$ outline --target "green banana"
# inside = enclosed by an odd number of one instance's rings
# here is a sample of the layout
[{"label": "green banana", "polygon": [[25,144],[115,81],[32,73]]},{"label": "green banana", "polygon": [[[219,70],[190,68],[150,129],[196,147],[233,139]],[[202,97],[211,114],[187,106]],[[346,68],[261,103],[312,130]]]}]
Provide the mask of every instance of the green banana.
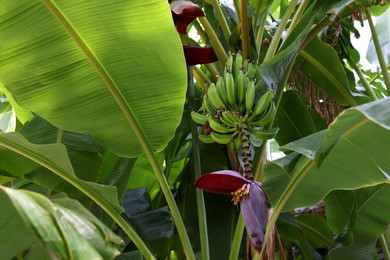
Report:
[{"label": "green banana", "polygon": [[246,94],[245,98],[246,112],[247,114],[251,112],[254,104],[255,96],[255,88],[254,81],[250,81],[246,88]]},{"label": "green banana", "polygon": [[253,80],[256,74],[257,68],[258,67],[255,63],[251,62],[248,65],[247,74],[248,72],[248,78],[251,80]]},{"label": "green banana", "polygon": [[243,62],[243,65],[242,66],[245,71],[248,72],[248,66],[250,62],[249,59],[245,59]]},{"label": "green banana", "polygon": [[253,109],[253,113],[255,116],[259,115],[265,111],[265,110],[271,102],[273,97],[273,90],[271,89],[268,91],[263,95],[261,97],[255,105],[255,106]]},{"label": "green banana", "polygon": [[242,145],[241,134],[241,132],[238,136],[233,139],[234,146],[234,150],[239,150],[241,147]]},{"label": "green banana", "polygon": [[223,112],[221,118],[220,116],[219,120],[226,125],[231,127],[235,127],[237,122],[229,115],[227,115],[232,113],[228,110]]},{"label": "green banana", "polygon": [[235,128],[226,126],[220,123],[212,117],[210,116],[208,117],[207,117],[209,124],[213,131],[216,131],[220,133],[230,133],[235,131]]},{"label": "green banana", "polygon": [[218,143],[223,144],[227,144],[233,141],[234,136],[234,132],[233,134],[223,134],[212,131],[210,135],[213,140]]},{"label": "green banana", "polygon": [[249,126],[248,128],[249,132],[258,138],[264,140],[266,140],[274,138],[277,134],[279,130],[279,128],[273,128],[269,130],[259,129],[258,129],[255,127]]},{"label": "green banana", "polygon": [[197,137],[199,137],[199,140],[205,143],[215,143],[215,142],[210,135],[205,135],[201,134]]},{"label": "green banana", "polygon": [[194,111],[191,112],[191,117],[194,122],[201,125],[207,124],[205,123],[208,121],[206,115],[198,113]]},{"label": "green banana", "polygon": [[234,68],[234,78],[236,79],[238,75],[238,73],[241,69],[243,61],[243,58],[241,52],[237,52],[239,53],[236,53],[235,57]]},{"label": "green banana", "polygon": [[251,117],[249,124],[253,126],[263,126],[271,122],[274,117],[276,113],[276,108],[274,102],[271,102],[271,103],[266,111],[265,111],[263,116],[259,117],[259,119],[253,121],[251,120],[255,117]]},{"label": "green banana", "polygon": [[214,108],[212,107],[209,101],[209,97],[206,95],[204,95],[203,98],[202,102],[202,106],[207,113],[212,114],[215,112]]},{"label": "green banana", "polygon": [[231,73],[227,73],[225,77],[224,76],[225,82],[226,92],[227,96],[227,100],[231,107],[235,107],[236,106],[235,89],[235,85],[233,76]]},{"label": "green banana", "polygon": [[221,108],[225,108],[226,109],[224,102],[221,99],[217,92],[217,91],[216,87],[214,83],[211,83],[207,90],[207,96],[210,98],[208,99],[211,105],[217,110]]},{"label": "green banana", "polygon": [[225,105],[226,103],[227,105],[227,97],[225,85],[223,77],[218,77],[216,85],[217,92],[219,96]]},{"label": "green banana", "polygon": [[229,56],[227,61],[225,65],[224,72],[224,74],[229,73],[231,73],[233,70],[233,56]]},{"label": "green banana", "polygon": [[244,79],[244,74],[243,70],[240,70],[238,73],[237,77],[235,78],[236,94],[236,99],[238,103],[239,104],[237,105],[242,104],[246,101],[245,100],[246,85],[244,85],[245,80]]}]

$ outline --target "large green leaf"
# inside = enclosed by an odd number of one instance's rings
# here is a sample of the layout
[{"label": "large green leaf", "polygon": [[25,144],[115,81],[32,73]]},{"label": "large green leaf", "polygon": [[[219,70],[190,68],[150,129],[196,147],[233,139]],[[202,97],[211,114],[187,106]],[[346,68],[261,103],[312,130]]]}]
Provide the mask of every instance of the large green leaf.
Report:
[{"label": "large green leaf", "polygon": [[[298,207],[312,205],[316,203],[332,190],[339,189],[353,189],[377,185],[383,183],[390,183],[390,163],[389,158],[390,152],[384,144],[390,142],[390,103],[390,99],[383,99],[371,103],[346,110],[339,116],[329,128],[323,141],[322,151],[327,155],[318,170],[310,160],[304,157],[298,161],[290,178],[290,186],[294,181],[294,187],[287,188],[286,181],[276,176],[286,176],[284,169],[275,167],[278,162],[273,162],[265,166],[265,180],[263,184],[272,205],[280,199],[280,194],[269,188],[277,185],[276,181],[282,185],[278,190],[290,189],[291,197],[286,202],[284,210],[289,210]],[[294,143],[287,145],[292,149],[299,152],[304,151],[308,154],[308,145],[304,150],[301,146],[307,142],[299,141],[294,148]],[[318,147],[312,147],[312,155],[318,154]],[[324,137],[317,134],[318,138]],[[303,172],[306,176],[301,176]],[[297,178],[302,178],[297,182]]]},{"label": "large green leaf", "polygon": [[[113,257],[119,253],[113,244],[119,244],[120,239],[113,234],[108,228],[103,225],[89,212],[75,201],[67,199],[58,199],[56,204],[47,198],[39,194],[28,191],[9,189],[11,188],[1,187],[0,192],[3,212],[12,212],[23,221],[18,224],[22,229],[14,229],[12,233],[7,234],[2,231],[7,230],[2,228],[1,237],[6,237],[12,241],[21,234],[33,232],[36,240],[44,245],[48,254],[55,258],[59,257],[65,259],[69,259],[73,258],[80,259],[95,259],[99,258],[108,259]],[[3,258],[5,254],[12,257],[20,252],[10,248],[5,248],[2,243],[1,249]],[[4,223],[6,227],[14,221],[10,222]],[[8,214],[2,214],[2,219]],[[8,250],[10,252],[2,252]]]},{"label": "large green leaf", "polygon": [[162,150],[173,136],[182,114],[186,87],[186,68],[181,43],[172,21],[168,3],[164,1],[153,0],[145,1],[85,1],[74,3],[66,1],[47,0],[43,1],[19,1],[7,0],[0,3],[0,33],[2,54],[0,58],[0,75],[1,81],[20,105],[38,114],[60,129],[81,132],[91,132],[105,146],[119,155],[130,156],[138,156],[149,143],[154,150]]},{"label": "large green leaf", "polygon": [[376,247],[376,242],[379,236],[385,232],[389,225],[390,215],[390,203],[389,199],[390,195],[390,185],[386,184],[365,188],[356,191],[356,206],[357,210],[356,223],[352,230],[354,239],[352,244],[347,246],[343,246],[335,249],[330,252],[331,259],[361,259],[361,260],[374,258]]},{"label": "large green leaf", "polygon": [[284,92],[276,115],[275,120],[273,125],[279,127],[280,130],[275,138],[279,145],[284,145],[293,141],[304,137],[314,133],[319,130],[325,128],[326,126],[325,122],[317,115],[312,111],[307,110],[307,102],[301,96],[294,92],[290,91]]},{"label": "large green leaf", "polygon": [[[390,150],[383,144],[390,143],[390,119],[388,115],[390,111],[390,99],[383,99],[346,110],[330,125],[324,138],[322,132],[303,139],[317,137],[323,140],[322,148],[301,140],[288,145],[289,149],[300,152],[304,151],[305,155],[311,154],[312,159],[302,155],[297,161],[280,159],[265,165],[265,179],[262,186],[266,192],[270,202],[275,208],[275,212],[271,218],[267,227],[267,234],[279,214],[283,211],[287,211],[298,207],[314,205],[333,190],[348,190],[374,186],[381,184],[390,185],[390,160]],[[324,153],[326,157],[321,164],[316,166],[314,159],[318,153]],[[292,172],[285,170],[293,168]],[[281,164],[281,160],[288,162]],[[293,152],[290,156],[294,156]]]},{"label": "large green leaf", "polygon": [[[120,213],[124,210],[119,205],[115,188],[81,180],[75,175],[72,165],[70,162],[64,145],[60,144],[38,145],[30,143],[22,136],[18,133],[9,133],[7,134],[0,135],[0,151],[1,157],[6,156],[9,167],[15,174],[21,172],[25,174],[29,173],[39,167],[43,167],[47,169],[52,173],[61,178],[81,191],[86,193],[90,197],[98,197],[113,209]],[[27,165],[27,169],[19,172],[19,165]]]}]

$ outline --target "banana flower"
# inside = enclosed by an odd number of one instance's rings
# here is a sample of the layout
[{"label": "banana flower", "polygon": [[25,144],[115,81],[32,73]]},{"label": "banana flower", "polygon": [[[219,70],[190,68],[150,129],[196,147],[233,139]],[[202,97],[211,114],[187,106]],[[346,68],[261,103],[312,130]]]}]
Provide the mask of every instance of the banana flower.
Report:
[{"label": "banana flower", "polygon": [[[187,32],[187,27],[192,21],[198,17],[204,17],[205,15],[202,9],[197,5],[189,1],[180,0],[174,2],[170,4],[171,13],[177,30],[180,35],[185,35]],[[186,60],[187,66],[192,66],[198,64],[202,64],[211,63],[217,61],[218,59],[212,47],[210,46],[203,47],[190,45],[183,45],[184,53]]]},{"label": "banana flower", "polygon": [[247,179],[237,172],[230,170],[223,170],[215,172],[202,175],[195,183],[196,187],[212,193],[225,194],[233,194],[233,200],[234,205],[240,205],[240,209],[249,238],[253,247],[259,252],[261,251],[263,245],[267,222],[267,198],[259,182]]}]

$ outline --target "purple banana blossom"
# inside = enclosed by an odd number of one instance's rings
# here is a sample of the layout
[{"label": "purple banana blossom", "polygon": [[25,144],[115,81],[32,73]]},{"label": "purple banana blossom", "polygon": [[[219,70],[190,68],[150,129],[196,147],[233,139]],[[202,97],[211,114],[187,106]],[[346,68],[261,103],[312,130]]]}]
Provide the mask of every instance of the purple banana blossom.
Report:
[{"label": "purple banana blossom", "polygon": [[267,198],[262,188],[260,183],[252,180],[248,180],[239,173],[231,170],[224,170],[210,173],[201,176],[195,183],[196,187],[212,193],[225,194],[233,194],[233,200],[234,205],[240,204],[240,208],[248,235],[254,248],[259,252],[261,251],[263,245],[267,222]]}]

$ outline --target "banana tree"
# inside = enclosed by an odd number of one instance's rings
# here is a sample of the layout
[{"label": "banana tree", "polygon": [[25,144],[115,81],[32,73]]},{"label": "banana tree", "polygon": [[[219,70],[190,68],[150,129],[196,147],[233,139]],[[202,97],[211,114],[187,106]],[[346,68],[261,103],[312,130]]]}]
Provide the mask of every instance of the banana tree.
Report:
[{"label": "banana tree", "polygon": [[[390,141],[389,95],[390,91],[386,29],[389,3],[385,1],[248,1],[244,0],[221,3],[216,0],[188,1],[109,1],[79,2],[52,0],[7,1],[0,2],[0,152],[1,254],[4,258],[57,259],[235,259],[340,258],[369,259],[376,257],[390,259],[389,207],[390,175],[389,152],[385,145]],[[372,47],[368,57],[378,63],[378,71],[364,71],[359,64],[359,54],[351,43],[351,37],[358,35],[353,22],[367,20],[372,34]],[[272,147],[284,152],[280,159],[271,160]],[[378,16],[377,28],[371,17]]]}]

